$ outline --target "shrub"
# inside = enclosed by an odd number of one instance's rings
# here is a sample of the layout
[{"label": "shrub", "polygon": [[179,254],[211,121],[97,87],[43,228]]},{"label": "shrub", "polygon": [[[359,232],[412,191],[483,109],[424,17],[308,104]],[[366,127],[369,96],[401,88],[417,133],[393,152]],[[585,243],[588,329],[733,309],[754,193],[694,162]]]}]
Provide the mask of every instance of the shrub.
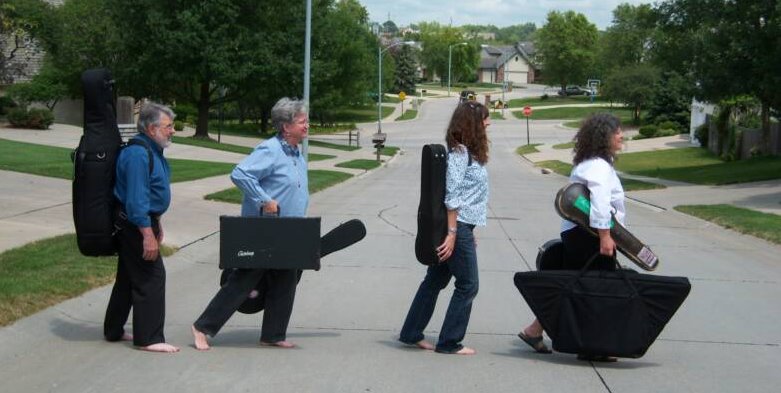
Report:
[{"label": "shrub", "polygon": [[548,94],[544,94],[539,98],[542,100],[548,100],[550,98]]},{"label": "shrub", "polygon": [[699,140],[701,147],[706,148],[707,148],[708,144],[709,130],[709,126],[706,122],[696,128],[695,133],[697,140]]},{"label": "shrub", "polygon": [[9,111],[9,112],[7,117],[12,126],[21,128],[40,129],[48,129],[50,125],[54,122],[54,117],[52,113],[49,109],[37,108],[27,110],[24,108],[16,108]]},{"label": "shrub", "polygon": [[177,131],[183,131],[184,127],[184,122],[179,120],[175,120],[174,123],[174,130]]},{"label": "shrub", "polygon": [[646,125],[639,128],[639,134],[644,138],[639,138],[637,139],[651,138],[657,135],[658,129],[659,128],[655,125]]},{"label": "shrub", "polygon": [[669,121],[664,121],[657,124],[658,129],[661,130],[673,130],[675,134],[676,133],[679,133],[682,128],[681,125],[676,122],[668,120]]},{"label": "shrub", "polygon": [[6,96],[0,96],[0,115],[4,115],[5,114],[11,109],[16,107],[17,106],[15,102],[10,97]]}]

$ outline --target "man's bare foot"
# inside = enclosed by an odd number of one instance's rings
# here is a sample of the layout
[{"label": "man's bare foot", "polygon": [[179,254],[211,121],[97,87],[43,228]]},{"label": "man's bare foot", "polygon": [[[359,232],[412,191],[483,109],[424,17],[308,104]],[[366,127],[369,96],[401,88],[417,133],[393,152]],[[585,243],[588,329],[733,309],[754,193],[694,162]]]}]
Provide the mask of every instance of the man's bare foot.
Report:
[{"label": "man's bare foot", "polygon": [[179,348],[169,344],[165,343],[158,343],[143,347],[138,348],[145,351],[155,352],[168,353],[174,353],[179,351]]},{"label": "man's bare foot", "polygon": [[191,330],[193,335],[195,348],[200,351],[205,351],[211,349],[208,343],[207,338],[205,334],[199,331],[193,326],[191,326]]},{"label": "man's bare foot", "polygon": [[293,348],[296,346],[294,343],[284,340],[272,343],[268,342],[260,341],[260,345],[262,346],[271,347],[275,347],[288,349]]},{"label": "man's bare foot", "polygon": [[424,340],[422,340],[414,344],[416,346],[421,349],[426,350],[434,350],[435,348],[436,347],[432,344]]},{"label": "man's bare foot", "polygon": [[478,352],[474,349],[467,347],[463,347],[462,349],[456,352],[455,353],[455,354],[462,355],[473,355],[477,353]]},{"label": "man's bare foot", "polygon": [[133,339],[133,335],[128,333],[123,333],[122,337],[121,338],[122,341],[132,341]]}]

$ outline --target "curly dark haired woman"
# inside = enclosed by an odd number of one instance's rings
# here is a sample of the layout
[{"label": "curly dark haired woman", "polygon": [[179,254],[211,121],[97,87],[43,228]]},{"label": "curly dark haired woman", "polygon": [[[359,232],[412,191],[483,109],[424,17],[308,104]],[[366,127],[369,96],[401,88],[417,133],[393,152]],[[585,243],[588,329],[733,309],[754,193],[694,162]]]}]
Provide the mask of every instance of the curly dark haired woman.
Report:
[{"label": "curly dark haired woman", "polygon": [[[562,220],[561,237],[564,247],[564,263],[566,269],[580,269],[595,255],[595,259],[589,267],[593,269],[610,270],[615,268],[615,243],[610,234],[611,213],[623,225],[625,216],[624,191],[613,165],[623,145],[623,133],[619,119],[610,114],[603,113],[593,115],[585,120],[575,137],[573,168],[569,179],[571,183],[580,183],[586,185],[590,192],[591,205],[589,214],[590,226],[596,230],[598,237],[594,237],[587,230],[568,220]],[[542,338],[543,329],[537,319],[517,335],[538,353],[550,353]],[[597,361],[615,361],[615,358],[582,354],[578,359]]]},{"label": "curly dark haired woman", "polygon": [[[478,292],[478,278],[476,246],[473,230],[475,226],[482,226],[486,224],[488,192],[488,177],[485,165],[488,160],[488,141],[485,130],[490,123],[489,113],[486,107],[476,102],[466,102],[459,105],[453,113],[446,135],[446,142],[449,150],[447,165],[445,205],[447,209],[448,232],[444,241],[437,249],[440,264],[428,266],[427,273],[416,294],[402,328],[399,341],[428,350],[434,349],[441,353],[471,355],[477,352],[473,349],[462,345],[470,317],[472,303]],[[451,277],[455,277],[455,289],[445,316],[436,347],[425,340],[423,332],[430,320],[440,291],[448,285]]]}]

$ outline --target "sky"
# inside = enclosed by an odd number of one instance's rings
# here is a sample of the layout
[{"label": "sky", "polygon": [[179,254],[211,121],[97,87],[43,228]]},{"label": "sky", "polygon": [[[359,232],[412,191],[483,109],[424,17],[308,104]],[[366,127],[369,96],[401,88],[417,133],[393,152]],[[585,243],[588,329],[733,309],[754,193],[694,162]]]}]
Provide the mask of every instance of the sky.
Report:
[{"label": "sky", "polygon": [[358,0],[369,12],[370,20],[381,23],[388,20],[388,15],[399,27],[422,21],[435,22],[457,26],[468,24],[493,25],[501,27],[532,22],[539,28],[543,26],[548,12],[553,10],[562,11],[572,10],[583,14],[602,31],[610,25],[612,20],[612,12],[620,3],[639,4],[653,4],[652,0],[455,0]]}]

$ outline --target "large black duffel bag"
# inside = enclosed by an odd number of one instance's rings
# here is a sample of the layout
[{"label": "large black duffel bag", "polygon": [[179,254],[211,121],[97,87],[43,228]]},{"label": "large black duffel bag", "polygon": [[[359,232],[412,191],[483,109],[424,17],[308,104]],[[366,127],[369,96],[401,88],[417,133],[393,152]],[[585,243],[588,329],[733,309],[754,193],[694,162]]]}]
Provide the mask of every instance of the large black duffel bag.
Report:
[{"label": "large black duffel bag", "polygon": [[518,272],[514,277],[515,284],[551,339],[555,351],[569,353],[636,358],[643,356],[688,295],[691,287],[689,280],[684,277],[670,277],[642,274],[630,270],[602,271],[584,270],[578,271],[565,270]]}]

